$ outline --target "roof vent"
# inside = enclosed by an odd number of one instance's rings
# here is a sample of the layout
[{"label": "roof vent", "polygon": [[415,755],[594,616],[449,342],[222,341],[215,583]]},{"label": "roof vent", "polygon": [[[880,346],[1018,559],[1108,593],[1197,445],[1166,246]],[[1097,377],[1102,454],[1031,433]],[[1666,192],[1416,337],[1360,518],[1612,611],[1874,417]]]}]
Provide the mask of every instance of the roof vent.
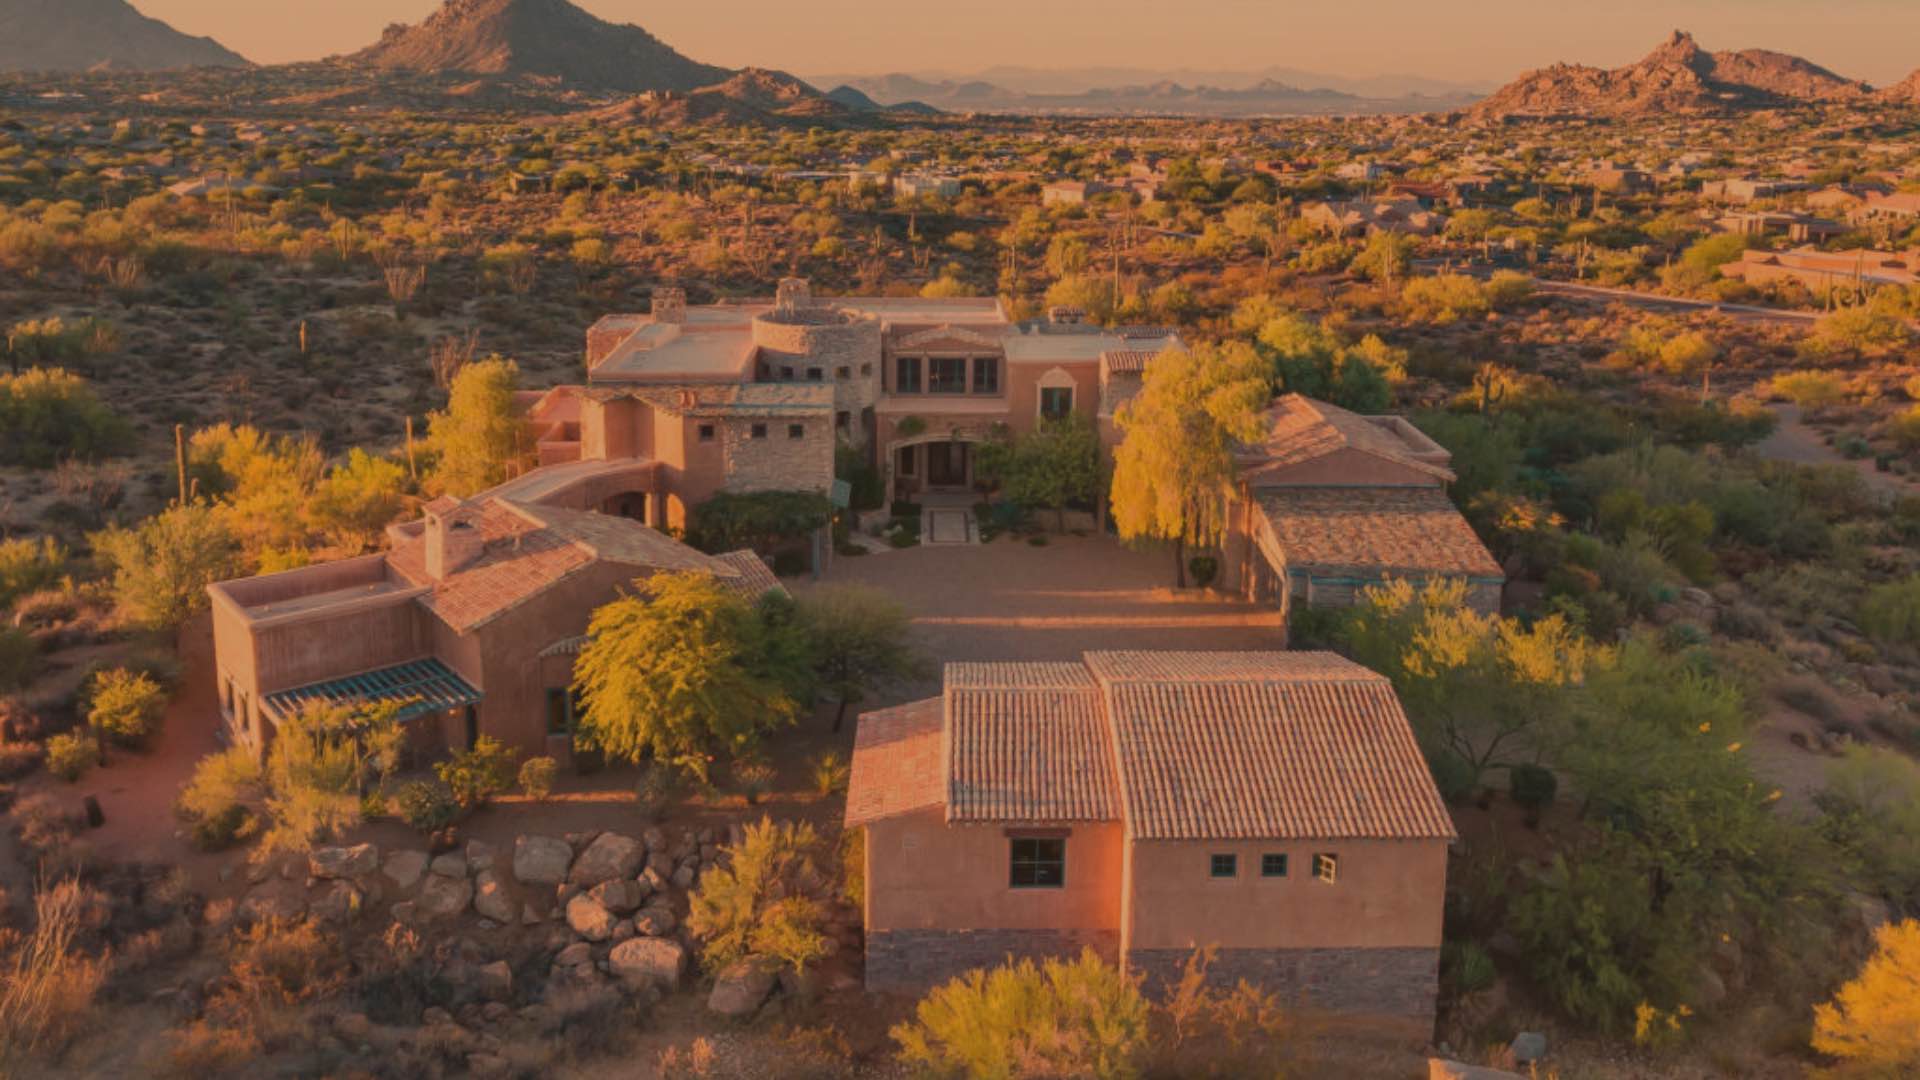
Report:
[{"label": "roof vent", "polygon": [[653,292],[652,306],[653,320],[659,324],[680,325],[686,322],[687,303],[685,290],[677,287],[656,287]]}]

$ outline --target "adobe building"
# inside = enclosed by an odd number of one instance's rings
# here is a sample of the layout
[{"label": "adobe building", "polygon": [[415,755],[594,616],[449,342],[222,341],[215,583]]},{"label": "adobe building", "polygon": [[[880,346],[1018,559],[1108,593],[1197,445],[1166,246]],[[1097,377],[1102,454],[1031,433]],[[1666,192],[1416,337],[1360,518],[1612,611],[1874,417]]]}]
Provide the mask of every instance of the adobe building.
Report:
[{"label": "adobe building", "polygon": [[660,572],[709,573],[730,589],[754,598],[780,585],[752,551],[709,557],[633,520],[510,497],[497,491],[465,501],[444,497],[426,505],[424,519],[390,528],[392,548],[383,553],[211,585],[217,685],[222,713],[263,749],[279,723],[316,701],[339,704],[396,701],[422,752],[471,747],[482,733],[524,753],[568,758],[575,721],[571,671],[592,611]]},{"label": "adobe building", "polygon": [[1259,444],[1243,447],[1238,455],[1238,492],[1229,511],[1228,533],[1223,545],[1222,584],[1252,601],[1288,609],[1296,602],[1319,608],[1352,605],[1362,590],[1395,579],[1463,579],[1471,606],[1483,612],[1499,611],[1506,574],[1448,495],[1450,453],[1401,416],[1365,416],[1296,394],[1276,398],[1266,417],[1267,434]]},{"label": "adobe building", "polygon": [[1195,948],[1218,947],[1209,977],[1228,987],[1246,978],[1308,1009],[1404,1021],[1409,1030],[1430,1034],[1436,1000],[1448,847],[1455,830],[1387,679],[1329,653],[1095,652],[1078,663],[949,664],[941,697],[863,715],[857,735],[845,824],[864,830],[866,978],[870,990],[915,991],[1008,957],[1072,955],[1087,947],[1159,987],[1177,979]]}]

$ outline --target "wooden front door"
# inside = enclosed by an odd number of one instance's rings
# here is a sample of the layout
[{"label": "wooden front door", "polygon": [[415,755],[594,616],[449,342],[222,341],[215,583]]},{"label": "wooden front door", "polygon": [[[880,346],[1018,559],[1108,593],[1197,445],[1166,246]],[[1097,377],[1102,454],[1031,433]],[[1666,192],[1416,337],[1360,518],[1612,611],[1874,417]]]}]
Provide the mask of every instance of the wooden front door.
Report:
[{"label": "wooden front door", "polygon": [[925,447],[927,461],[927,480],[930,487],[963,488],[968,484],[970,448],[965,442],[927,443]]}]

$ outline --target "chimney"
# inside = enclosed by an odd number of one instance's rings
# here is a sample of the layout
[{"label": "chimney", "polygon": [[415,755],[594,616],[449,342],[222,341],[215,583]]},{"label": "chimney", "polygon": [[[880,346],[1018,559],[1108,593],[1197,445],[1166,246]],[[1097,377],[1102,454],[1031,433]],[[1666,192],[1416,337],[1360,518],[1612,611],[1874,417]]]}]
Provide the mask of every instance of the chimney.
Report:
[{"label": "chimney", "polygon": [[1054,325],[1080,325],[1084,323],[1086,315],[1085,311],[1076,307],[1064,305],[1058,305],[1049,309],[1048,316],[1050,323]]},{"label": "chimney", "polygon": [[803,278],[787,277],[779,281],[776,294],[776,311],[779,316],[790,317],[811,306],[812,302],[809,280]]},{"label": "chimney", "polygon": [[660,324],[681,325],[686,322],[686,310],[687,306],[685,290],[677,287],[658,287],[653,290],[652,306],[654,322]]},{"label": "chimney", "polygon": [[426,509],[426,525],[424,534],[426,571],[434,581],[442,581],[478,557],[485,549],[485,540],[479,527],[477,508],[450,498],[434,500]]}]

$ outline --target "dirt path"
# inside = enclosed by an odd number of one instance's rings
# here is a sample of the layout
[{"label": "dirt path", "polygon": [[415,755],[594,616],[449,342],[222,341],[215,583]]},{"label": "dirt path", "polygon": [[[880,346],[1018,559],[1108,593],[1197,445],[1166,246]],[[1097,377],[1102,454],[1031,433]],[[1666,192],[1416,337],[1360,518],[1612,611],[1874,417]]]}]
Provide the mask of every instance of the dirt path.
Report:
[{"label": "dirt path", "polygon": [[1852,468],[1860,473],[1871,487],[1896,495],[1920,494],[1920,485],[1891,473],[1881,472],[1871,459],[1849,459],[1830,446],[1821,432],[1806,423],[1799,407],[1790,403],[1771,407],[1778,420],[1774,432],[1753,447],[1756,454],[1766,459],[1808,465],[1835,465]]}]

